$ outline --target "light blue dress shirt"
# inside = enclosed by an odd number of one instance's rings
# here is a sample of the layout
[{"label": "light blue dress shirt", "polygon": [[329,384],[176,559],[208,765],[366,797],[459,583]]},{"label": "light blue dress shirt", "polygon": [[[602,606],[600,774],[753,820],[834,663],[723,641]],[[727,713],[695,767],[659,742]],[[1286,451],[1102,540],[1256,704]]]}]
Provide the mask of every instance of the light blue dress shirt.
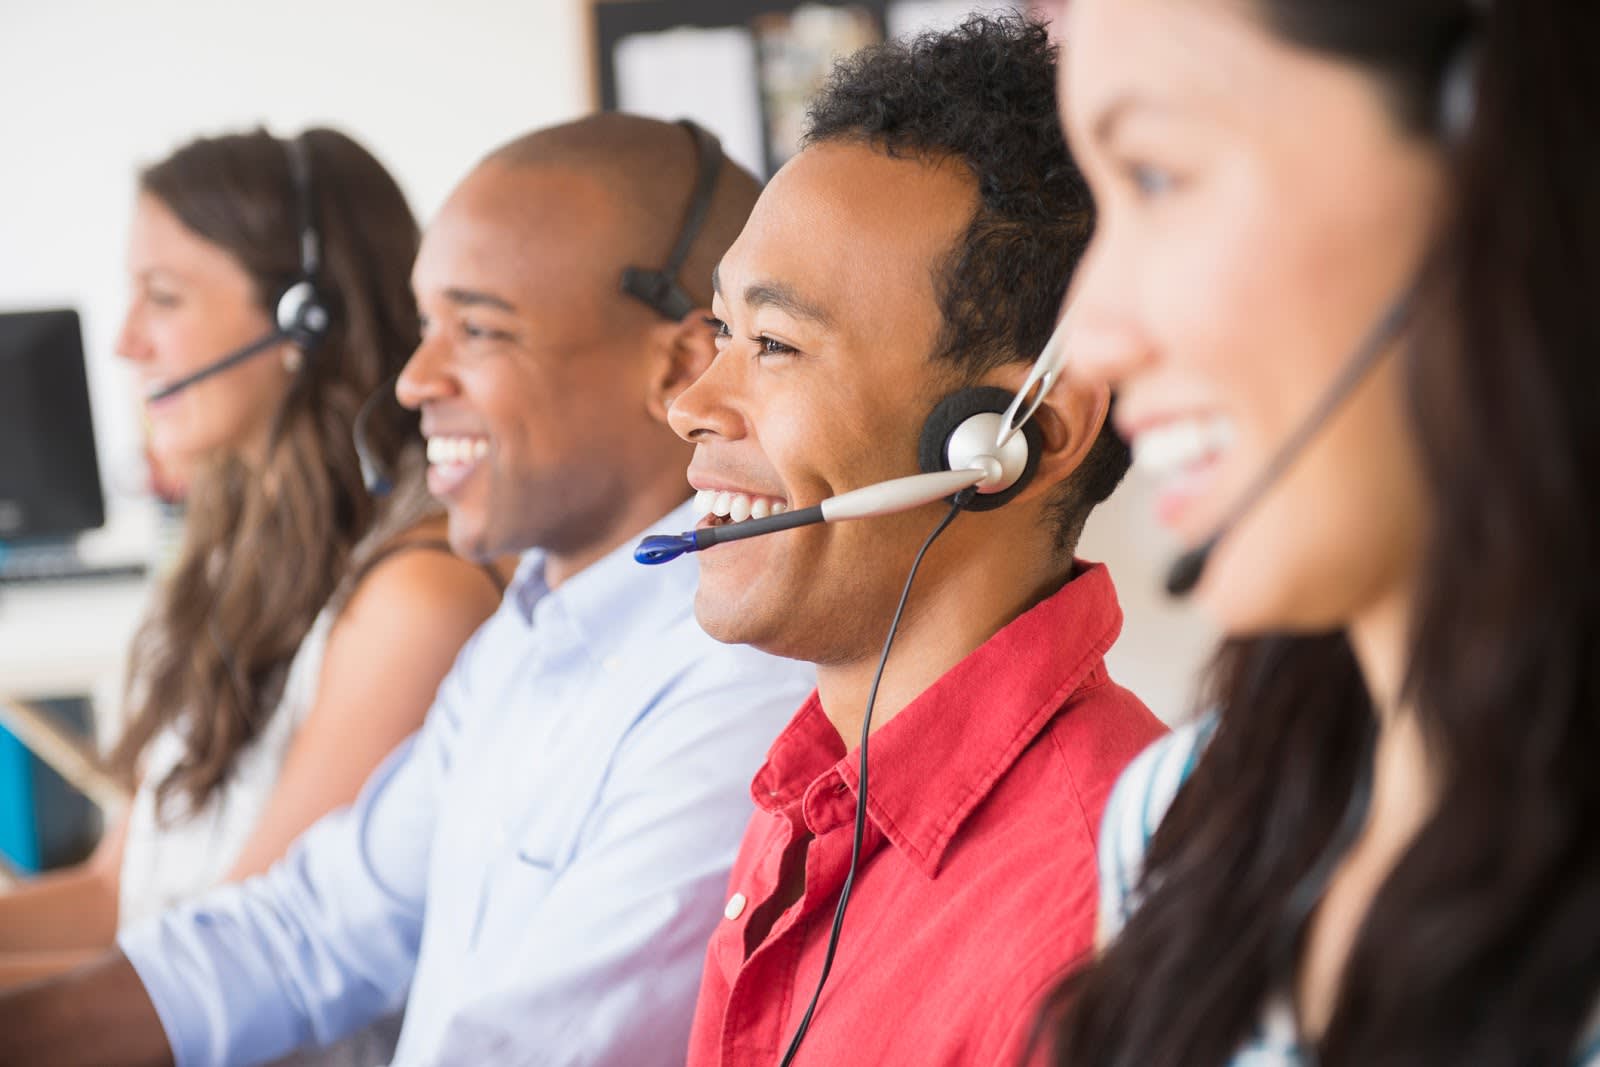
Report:
[{"label": "light blue dress shirt", "polygon": [[[405,1006],[395,1064],[681,1065],[707,941],[723,912],[726,878],[751,809],[749,782],[771,742],[814,684],[812,667],[713,642],[696,624],[691,607],[698,570],[691,560],[651,569],[633,563],[629,544],[550,591],[537,552],[526,556],[498,611],[463,648],[423,726],[374,772],[354,806],[323,818],[265,875],[212,892],[118,937],[153,1001],[180,1067],[269,1061],[306,1042],[327,1042]],[[686,504],[655,525],[676,531],[694,525]]]}]

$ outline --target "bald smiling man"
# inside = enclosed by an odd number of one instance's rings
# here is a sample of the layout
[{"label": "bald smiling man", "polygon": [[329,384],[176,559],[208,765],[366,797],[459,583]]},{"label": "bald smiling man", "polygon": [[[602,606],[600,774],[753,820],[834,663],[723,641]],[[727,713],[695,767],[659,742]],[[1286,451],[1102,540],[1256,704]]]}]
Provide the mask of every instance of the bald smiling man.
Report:
[{"label": "bald smiling man", "polygon": [[[747,783],[770,740],[813,684],[809,668],[710,640],[693,619],[694,571],[654,572],[634,565],[627,548],[643,530],[693,525],[684,473],[691,450],[666,427],[667,405],[715,356],[708,316],[710,272],[748,217],[758,186],[692,128],[611,114],[530,135],[494,153],[463,180],[427,231],[413,273],[424,333],[397,386],[401,402],[422,411],[431,489],[447,506],[453,548],[478,559],[525,553],[501,608],[464,648],[420,731],[375,772],[354,807],[321,820],[272,871],[125,933],[118,952],[65,979],[0,998],[0,1064],[242,1064],[269,1061],[303,1045],[328,1043],[404,1006],[396,1064],[681,1065],[706,939],[722,913],[721,892],[751,803]],[[695,203],[704,204],[703,224],[673,280],[633,272],[661,269]]]}]

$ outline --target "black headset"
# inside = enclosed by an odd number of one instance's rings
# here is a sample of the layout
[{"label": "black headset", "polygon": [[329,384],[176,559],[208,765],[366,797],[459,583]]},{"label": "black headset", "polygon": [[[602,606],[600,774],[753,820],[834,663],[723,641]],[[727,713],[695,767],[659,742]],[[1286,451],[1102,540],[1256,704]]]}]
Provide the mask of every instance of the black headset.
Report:
[{"label": "black headset", "polygon": [[315,210],[313,174],[310,153],[304,134],[285,141],[286,156],[297,209],[299,258],[300,264],[299,276],[281,294],[276,304],[277,329],[308,354],[326,338],[332,323],[332,312],[318,284],[322,263],[322,243]]},{"label": "black headset", "polygon": [[644,303],[668,320],[680,321],[697,306],[678,281],[678,277],[709,214],[717,182],[724,159],[719,140],[707,130],[690,120],[681,118],[677,124],[689,132],[694,141],[696,152],[696,176],[684,220],[664,266],[660,270],[631,266],[623,268],[620,284],[621,292]]},{"label": "black headset", "polygon": [[302,135],[284,142],[296,218],[299,267],[297,276],[279,295],[274,303],[274,325],[268,333],[149,394],[146,400],[157,401],[171,397],[213,376],[228,370],[285,341],[292,343],[308,356],[326,339],[334,317],[317,281],[321,268],[321,236],[316,223],[310,153]]}]

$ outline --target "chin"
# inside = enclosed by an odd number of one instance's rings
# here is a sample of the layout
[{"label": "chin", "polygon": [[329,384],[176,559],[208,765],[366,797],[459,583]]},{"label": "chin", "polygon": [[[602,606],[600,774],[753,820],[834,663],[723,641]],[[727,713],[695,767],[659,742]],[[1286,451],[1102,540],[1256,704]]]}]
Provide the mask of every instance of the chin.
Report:
[{"label": "chin", "polygon": [[703,576],[695,597],[695,613],[698,624],[713,639],[726,644],[753,644],[749,616],[736,610],[731,610],[724,600],[707,591]]},{"label": "chin", "polygon": [[769,654],[791,658],[797,658],[789,648],[790,642],[785,641],[784,624],[748,596],[729,596],[720,594],[713,583],[709,588],[703,572],[695,598],[695,614],[700,627],[714,639],[725,644],[747,645]]},{"label": "chin", "polygon": [[484,531],[477,525],[459,517],[452,511],[448,515],[447,539],[453,553],[464,559],[476,562],[488,562],[500,555],[509,553],[495,553],[488,544]]},{"label": "chin", "polygon": [[1339,572],[1305,560],[1296,568],[1293,560],[1279,555],[1277,565],[1252,565],[1235,555],[1236,565],[1230,566],[1228,558],[1218,558],[1209,566],[1195,597],[1199,606],[1231,637],[1249,637],[1272,633],[1312,634],[1338,629],[1348,624],[1356,609],[1351,597],[1352,582]]}]

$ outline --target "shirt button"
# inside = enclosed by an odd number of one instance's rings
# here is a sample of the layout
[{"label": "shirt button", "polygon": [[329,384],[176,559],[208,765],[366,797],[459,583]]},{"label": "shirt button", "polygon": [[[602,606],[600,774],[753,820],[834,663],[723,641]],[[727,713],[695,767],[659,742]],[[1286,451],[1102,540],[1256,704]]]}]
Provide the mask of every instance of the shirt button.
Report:
[{"label": "shirt button", "polygon": [[620,658],[616,656],[608,656],[602,662],[602,668],[609,673],[615,673],[621,668],[622,662]]},{"label": "shirt button", "polygon": [[727,920],[737,920],[742,913],[748,900],[742,893],[735,892],[727,902],[724,913]]}]

